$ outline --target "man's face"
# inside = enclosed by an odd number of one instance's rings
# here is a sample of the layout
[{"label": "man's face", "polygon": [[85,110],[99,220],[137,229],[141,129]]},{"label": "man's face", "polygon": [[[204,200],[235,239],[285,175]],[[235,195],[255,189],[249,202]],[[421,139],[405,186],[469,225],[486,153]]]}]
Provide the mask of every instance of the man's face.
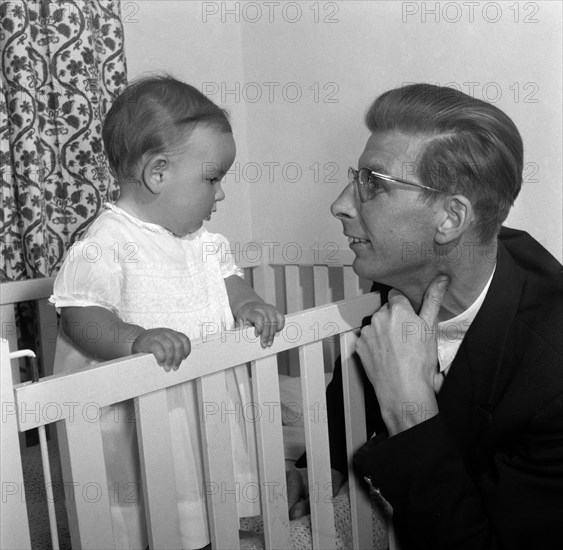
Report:
[{"label": "man's face", "polygon": [[[356,255],[353,266],[355,271],[360,277],[400,288],[425,279],[425,273],[432,271],[432,255],[438,207],[423,201],[420,188],[393,182],[386,182],[371,200],[361,203],[353,181],[342,192],[331,207],[332,214],[341,220],[344,232],[349,238],[350,247]],[[383,174],[421,183],[415,172],[415,162],[422,143],[421,139],[392,131],[375,132],[371,135],[359,160],[358,168],[365,167]]]}]

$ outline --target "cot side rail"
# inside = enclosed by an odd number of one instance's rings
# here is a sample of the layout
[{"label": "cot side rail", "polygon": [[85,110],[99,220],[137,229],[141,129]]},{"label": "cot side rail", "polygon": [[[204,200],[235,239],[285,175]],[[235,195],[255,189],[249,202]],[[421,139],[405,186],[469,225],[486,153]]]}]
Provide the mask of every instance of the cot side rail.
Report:
[{"label": "cot side rail", "polygon": [[[191,353],[177,371],[164,372],[151,354],[140,354],[87,367],[71,374],[58,374],[43,378],[37,384],[23,383],[15,387],[15,405],[19,412],[18,425],[20,432],[62,420],[72,420],[78,414],[86,413],[77,405],[103,407],[217,372],[233,366],[253,361],[314,342],[334,333],[334,326],[338,326],[338,332],[345,332],[357,328],[363,317],[373,313],[379,303],[379,295],[374,293],[286,316],[286,327],[275,340],[272,347],[264,350],[259,346],[252,327],[239,331],[228,331],[213,333],[206,341],[193,340]],[[235,344],[229,347],[228,364],[221,345],[205,345],[212,342]],[[77,395],[81,396],[79,404],[76,400]]]}]

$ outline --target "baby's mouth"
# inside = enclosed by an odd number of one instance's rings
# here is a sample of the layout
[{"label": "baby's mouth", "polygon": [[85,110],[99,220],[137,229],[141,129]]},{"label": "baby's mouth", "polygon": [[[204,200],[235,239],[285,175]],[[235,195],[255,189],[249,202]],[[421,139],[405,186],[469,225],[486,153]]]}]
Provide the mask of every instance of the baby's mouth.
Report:
[{"label": "baby's mouth", "polygon": [[211,211],[207,217],[206,216],[205,220],[208,221],[211,219],[213,213],[217,211],[216,205],[214,205]]}]

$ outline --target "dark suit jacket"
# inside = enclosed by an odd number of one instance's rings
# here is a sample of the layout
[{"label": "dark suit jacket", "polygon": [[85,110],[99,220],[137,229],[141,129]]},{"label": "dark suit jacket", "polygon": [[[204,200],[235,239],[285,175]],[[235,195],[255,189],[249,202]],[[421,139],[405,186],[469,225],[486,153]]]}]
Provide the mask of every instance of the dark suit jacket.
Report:
[{"label": "dark suit jacket", "polygon": [[[375,430],[378,435],[366,443],[355,455],[354,465],[358,475],[370,477],[373,484],[393,506],[395,523],[402,548],[449,549],[563,549],[563,279],[561,265],[538,243],[524,232],[503,228],[500,233],[496,270],[485,300],[467,333],[438,395],[439,414],[389,439],[382,422],[373,390],[369,383],[365,384],[368,438]],[[341,389],[341,371],[337,367],[333,381],[327,392],[332,466],[345,473],[346,465]]]}]

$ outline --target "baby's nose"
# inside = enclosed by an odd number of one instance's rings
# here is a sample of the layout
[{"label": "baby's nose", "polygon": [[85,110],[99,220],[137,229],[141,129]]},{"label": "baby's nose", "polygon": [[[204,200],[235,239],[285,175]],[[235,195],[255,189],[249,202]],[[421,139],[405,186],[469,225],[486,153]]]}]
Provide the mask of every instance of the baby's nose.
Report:
[{"label": "baby's nose", "polygon": [[225,196],[225,194],[220,183],[218,183],[217,186],[215,194],[215,201],[218,202],[224,200]]}]

